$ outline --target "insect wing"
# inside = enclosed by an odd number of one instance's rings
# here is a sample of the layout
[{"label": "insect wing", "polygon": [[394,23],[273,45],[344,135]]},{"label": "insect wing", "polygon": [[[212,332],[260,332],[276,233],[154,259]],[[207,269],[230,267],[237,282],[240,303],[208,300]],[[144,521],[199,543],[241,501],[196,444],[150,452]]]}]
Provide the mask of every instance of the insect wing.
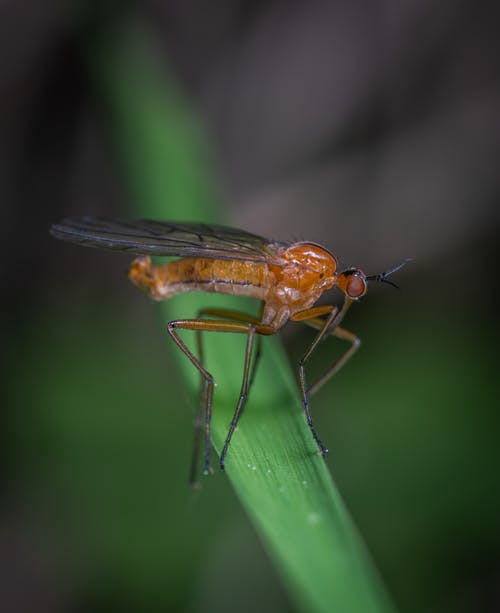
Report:
[{"label": "insect wing", "polygon": [[66,219],[51,227],[50,232],[54,237],[87,246],[131,253],[139,255],[180,256],[187,256],[254,261],[262,261],[281,265],[277,251],[287,243],[275,242],[245,231],[224,226],[189,222],[165,222],[145,220],[130,221],[92,217]]}]

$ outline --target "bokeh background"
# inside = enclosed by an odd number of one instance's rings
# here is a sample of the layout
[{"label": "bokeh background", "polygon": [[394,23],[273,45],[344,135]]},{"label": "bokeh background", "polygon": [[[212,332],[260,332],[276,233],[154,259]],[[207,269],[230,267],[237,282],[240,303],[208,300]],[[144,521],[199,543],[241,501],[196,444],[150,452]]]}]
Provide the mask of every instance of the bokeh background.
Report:
[{"label": "bokeh background", "polygon": [[[389,590],[402,612],[498,611],[500,607],[500,537],[497,284],[500,177],[500,50],[493,2],[418,0],[399,2],[159,1],[66,3],[4,0],[0,6],[0,178],[2,222],[2,344],[5,356],[1,430],[0,605],[3,611],[294,611],[294,607],[223,474],[215,474],[196,495],[186,485],[193,407],[179,385],[179,376],[157,309],[126,282],[127,257],[64,245],[48,237],[48,225],[64,216],[85,214],[131,216],[141,208],[122,157],[112,109],[102,94],[109,80],[105,46],[120,33],[132,58],[139,40],[148,42],[165,84],[188,109],[181,119],[205,136],[204,166],[218,196],[214,218],[279,240],[308,239],[326,244],[344,262],[376,273],[410,256],[415,260],[397,275],[402,291],[377,286],[350,312],[347,325],[364,339],[362,351],[314,400],[315,423],[332,450],[327,463]],[[168,191],[179,203],[176,219],[183,219],[183,179],[175,151],[185,151],[186,130],[171,130],[172,157],[154,162],[164,166]],[[283,335],[292,364],[310,339],[308,331],[292,325]],[[325,343],[311,368],[318,374],[335,349]]]}]

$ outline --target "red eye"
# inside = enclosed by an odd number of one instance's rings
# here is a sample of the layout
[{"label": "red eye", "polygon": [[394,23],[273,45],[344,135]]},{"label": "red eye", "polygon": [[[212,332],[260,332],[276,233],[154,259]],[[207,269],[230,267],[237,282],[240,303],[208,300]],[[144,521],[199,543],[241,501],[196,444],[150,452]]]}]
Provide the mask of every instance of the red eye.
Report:
[{"label": "red eye", "polygon": [[350,298],[356,299],[364,295],[366,291],[366,284],[364,280],[360,277],[356,275],[352,275],[349,279],[347,285],[346,292]]}]

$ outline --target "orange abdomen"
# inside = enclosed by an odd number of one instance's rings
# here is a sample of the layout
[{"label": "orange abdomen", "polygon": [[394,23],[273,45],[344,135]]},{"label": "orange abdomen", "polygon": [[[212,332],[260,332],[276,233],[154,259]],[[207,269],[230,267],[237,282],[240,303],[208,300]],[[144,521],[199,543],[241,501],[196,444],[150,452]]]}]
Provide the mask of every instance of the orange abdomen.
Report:
[{"label": "orange abdomen", "polygon": [[164,300],[177,293],[192,291],[212,292],[253,297],[263,300],[274,279],[265,263],[230,260],[221,260],[205,258],[185,258],[173,261],[161,266],[154,266],[149,257],[138,257],[132,264],[129,274],[130,279],[138,286],[144,289],[156,300]]}]

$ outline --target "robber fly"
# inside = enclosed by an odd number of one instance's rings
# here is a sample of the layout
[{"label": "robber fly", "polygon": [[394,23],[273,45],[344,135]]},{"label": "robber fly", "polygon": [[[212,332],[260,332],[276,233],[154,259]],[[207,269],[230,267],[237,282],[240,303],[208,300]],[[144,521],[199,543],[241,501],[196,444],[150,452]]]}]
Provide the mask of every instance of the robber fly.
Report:
[{"label": "robber fly", "polygon": [[[52,226],[50,232],[54,237],[87,246],[132,253],[139,256],[133,261],[129,271],[130,280],[155,300],[162,301],[178,293],[196,291],[252,297],[262,302],[261,316],[257,318],[233,310],[208,308],[202,309],[194,319],[179,319],[168,322],[168,332],[176,344],[199,371],[202,379],[200,410],[204,411],[205,452],[204,473],[210,473],[210,430],[214,385],[213,376],[206,370],[201,357],[201,332],[229,332],[245,334],[247,338],[241,392],[220,457],[220,466],[223,470],[230,442],[242,411],[255,369],[257,359],[250,374],[255,339],[276,333],[289,321],[301,321],[316,329],[318,333],[298,364],[299,379],[303,406],[308,426],[322,456],[329,452],[316,432],[310,412],[309,397],[339,370],[360,346],[359,337],[339,326],[350,306],[367,293],[367,281],[376,281],[396,285],[386,278],[402,267],[408,260],[382,273],[368,276],[357,267],[339,271],[335,256],[325,248],[312,242],[284,242],[272,241],[245,231],[222,226],[188,222],[130,221],[89,217],[64,220]],[[306,383],[305,366],[320,342],[328,334],[351,343],[349,347],[314,384],[308,387]],[[344,295],[343,306],[326,305],[314,306],[322,294],[336,286]],[[178,334],[179,329],[197,331],[199,358],[192,352]],[[199,435],[202,426],[200,412],[196,420],[196,432],[190,480],[195,480]],[[162,265],[153,264],[149,255],[182,257]]]}]

